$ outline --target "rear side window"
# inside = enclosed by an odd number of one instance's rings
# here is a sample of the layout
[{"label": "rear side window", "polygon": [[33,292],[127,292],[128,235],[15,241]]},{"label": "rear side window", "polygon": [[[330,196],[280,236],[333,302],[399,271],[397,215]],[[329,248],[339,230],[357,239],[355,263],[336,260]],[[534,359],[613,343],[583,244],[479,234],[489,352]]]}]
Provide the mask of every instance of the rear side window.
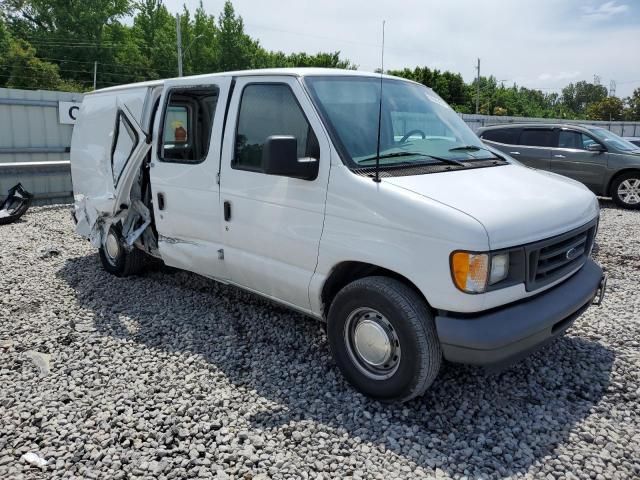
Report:
[{"label": "rear side window", "polygon": [[516,128],[504,128],[502,129],[497,129],[485,131],[482,135],[482,138],[485,140],[506,144],[517,145],[521,130],[522,129]]},{"label": "rear side window", "polygon": [[551,129],[524,129],[521,134],[519,144],[525,146],[529,146],[550,147],[554,146],[554,131]]},{"label": "rear side window", "polygon": [[163,115],[161,142],[159,152],[160,160],[167,162],[196,164],[204,161],[208,152],[213,123],[219,92],[218,88],[213,86],[199,88],[179,89],[174,89],[170,91]]},{"label": "rear side window", "polygon": [[295,136],[297,140],[298,157],[318,157],[317,148],[317,140],[309,124],[290,87],[284,84],[250,84],[245,87],[242,94],[237,124],[235,154],[232,163],[232,168],[256,171],[262,171],[262,152],[264,144],[269,136],[278,135],[288,135]]},{"label": "rear side window", "polygon": [[570,130],[563,130],[559,132],[558,141],[558,148],[577,149],[583,150],[587,150],[588,146],[597,142],[589,136],[581,132]]},{"label": "rear side window", "polygon": [[138,143],[138,139],[137,134],[123,112],[118,111],[116,122],[116,126],[114,134],[114,140],[112,145],[111,162],[114,187],[117,186],[118,182],[123,171],[130,158],[133,151]]}]

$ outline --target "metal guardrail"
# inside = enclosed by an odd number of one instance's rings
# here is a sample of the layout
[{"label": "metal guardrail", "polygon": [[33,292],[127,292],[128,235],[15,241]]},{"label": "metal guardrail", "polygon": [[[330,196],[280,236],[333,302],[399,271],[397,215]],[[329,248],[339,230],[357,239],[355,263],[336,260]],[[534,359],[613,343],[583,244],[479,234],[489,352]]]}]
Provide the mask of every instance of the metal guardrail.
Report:
[{"label": "metal guardrail", "polygon": [[55,203],[72,203],[74,194],[71,190],[70,160],[56,160],[54,161],[36,161],[0,163],[0,180],[3,185],[0,191],[0,201],[3,201],[6,195],[6,189],[19,182],[23,184],[27,190],[34,194],[34,205],[39,205]]},{"label": "metal guardrail", "polygon": [[29,106],[52,107],[58,108],[58,100],[42,100],[36,99],[14,98],[0,98],[0,105],[16,105]]},{"label": "metal guardrail", "polygon": [[20,162],[0,163],[0,170],[17,170],[34,169],[39,171],[43,171],[46,169],[54,169],[65,168],[70,169],[70,160],[60,160],[58,161],[49,161],[27,162]]},{"label": "metal guardrail", "polygon": [[62,146],[60,147],[0,147],[0,154],[21,154],[44,153],[69,153],[71,148]]}]

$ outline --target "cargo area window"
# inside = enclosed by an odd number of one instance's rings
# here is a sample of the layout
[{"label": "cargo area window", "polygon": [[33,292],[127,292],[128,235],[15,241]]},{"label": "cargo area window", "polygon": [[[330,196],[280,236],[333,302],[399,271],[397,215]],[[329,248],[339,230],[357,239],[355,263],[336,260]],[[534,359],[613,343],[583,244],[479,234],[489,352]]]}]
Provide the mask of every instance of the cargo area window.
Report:
[{"label": "cargo area window", "polygon": [[165,105],[161,129],[162,133],[160,138],[159,155],[160,161],[193,164],[204,161],[208,152],[214,117],[220,91],[215,86],[195,88],[172,89],[169,94]]},{"label": "cargo area window", "polygon": [[111,154],[111,163],[114,187],[117,185],[124,169],[130,158],[133,151],[137,145],[139,140],[136,132],[122,111],[118,111],[116,119],[116,124]]},{"label": "cargo area window", "polygon": [[292,91],[287,84],[250,84],[245,87],[242,94],[237,124],[236,135],[235,154],[232,163],[232,168],[244,170],[262,171],[262,150],[267,137],[274,135],[291,135],[297,138],[297,153],[299,158],[306,157],[319,158],[319,152],[318,141]]}]

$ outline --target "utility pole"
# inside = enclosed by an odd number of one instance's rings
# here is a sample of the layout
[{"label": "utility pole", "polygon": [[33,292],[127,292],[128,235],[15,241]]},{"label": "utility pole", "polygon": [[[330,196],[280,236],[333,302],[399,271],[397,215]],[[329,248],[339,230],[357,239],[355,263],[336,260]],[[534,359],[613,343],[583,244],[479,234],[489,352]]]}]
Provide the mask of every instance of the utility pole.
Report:
[{"label": "utility pole", "polygon": [[[616,81],[612,79],[611,81],[610,79],[609,93],[609,97],[615,97],[616,93]],[[609,120],[611,123],[612,119],[612,112],[610,106],[609,116]]]},{"label": "utility pole", "polygon": [[181,29],[180,14],[176,13],[176,21],[177,43],[178,67],[178,76],[181,77],[183,76],[182,53],[182,46]]},{"label": "utility pole", "polygon": [[98,62],[96,61],[94,61],[94,66],[93,85],[93,90],[96,90],[97,82],[97,66]]},{"label": "utility pole", "polygon": [[476,114],[479,114],[480,91],[480,58],[478,58],[477,61],[477,68],[476,66],[477,72],[477,80],[476,78],[477,83],[476,104]]}]

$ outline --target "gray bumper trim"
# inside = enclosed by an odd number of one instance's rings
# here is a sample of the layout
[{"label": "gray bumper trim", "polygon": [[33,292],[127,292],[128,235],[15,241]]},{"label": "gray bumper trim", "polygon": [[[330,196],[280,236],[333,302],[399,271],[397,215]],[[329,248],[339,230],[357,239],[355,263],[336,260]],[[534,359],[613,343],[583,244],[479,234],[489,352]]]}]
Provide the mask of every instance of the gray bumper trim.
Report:
[{"label": "gray bumper trim", "polygon": [[591,259],[587,259],[585,265],[571,277],[560,284],[532,298],[470,318],[457,318],[453,316],[436,316],[436,326],[444,356],[448,361],[482,365],[495,365],[515,361],[565,331],[591,304],[600,286],[603,275],[602,269]]}]

